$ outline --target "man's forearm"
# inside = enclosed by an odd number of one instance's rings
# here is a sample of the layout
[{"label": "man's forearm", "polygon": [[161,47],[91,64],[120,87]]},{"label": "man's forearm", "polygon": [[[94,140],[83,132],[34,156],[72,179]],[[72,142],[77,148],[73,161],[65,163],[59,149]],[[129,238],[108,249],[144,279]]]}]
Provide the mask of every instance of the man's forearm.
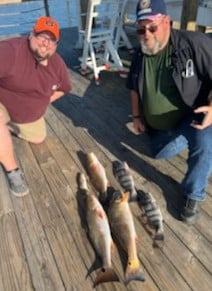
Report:
[{"label": "man's forearm", "polygon": [[51,103],[60,98],[64,95],[64,92],[60,91],[55,91],[54,93],[50,98],[50,103]]},{"label": "man's forearm", "polygon": [[137,93],[137,92],[132,90],[131,93],[131,99],[132,113],[133,117],[138,116],[140,116],[140,106],[139,97]]}]

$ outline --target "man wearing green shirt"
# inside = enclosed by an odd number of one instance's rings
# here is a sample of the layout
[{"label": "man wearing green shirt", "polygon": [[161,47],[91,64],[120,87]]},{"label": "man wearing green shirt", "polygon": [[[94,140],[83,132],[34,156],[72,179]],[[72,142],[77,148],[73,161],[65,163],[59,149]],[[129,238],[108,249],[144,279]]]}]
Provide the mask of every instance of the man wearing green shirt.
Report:
[{"label": "man wearing green shirt", "polygon": [[185,200],[181,213],[181,219],[185,222],[191,224],[196,222],[200,214],[200,203],[206,199],[205,189],[212,171],[212,48],[212,40],[202,33],[185,31],[172,29],[170,17],[166,12],[166,8],[163,0],[141,1],[137,5],[137,32],[139,36],[140,47],[136,52],[133,59],[128,77],[127,86],[131,91],[133,124],[136,131],[141,133],[148,131],[151,137],[152,153],[153,157],[160,159],[167,159],[188,148],[189,152],[188,159],[188,170],[182,182]]}]

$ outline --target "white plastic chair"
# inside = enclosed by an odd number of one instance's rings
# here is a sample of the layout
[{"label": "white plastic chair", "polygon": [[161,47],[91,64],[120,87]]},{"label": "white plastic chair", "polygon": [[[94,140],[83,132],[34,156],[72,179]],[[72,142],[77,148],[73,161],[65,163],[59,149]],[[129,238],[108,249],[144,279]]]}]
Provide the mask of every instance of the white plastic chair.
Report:
[{"label": "white plastic chair", "polygon": [[134,51],[133,47],[127,35],[124,27],[126,19],[126,9],[128,5],[129,0],[119,0],[119,16],[117,20],[117,26],[115,38],[115,48],[117,49],[124,46],[127,47],[128,50],[131,55]]},{"label": "white plastic chair", "polygon": [[[115,28],[117,21],[117,17],[119,14],[119,0],[89,0],[86,21],[86,25],[85,30],[81,30],[80,33],[83,37],[83,53],[80,59],[81,63],[81,73],[87,73],[87,67],[93,71],[96,84],[99,84],[99,73],[103,70],[107,70],[110,68],[112,68],[119,71],[120,75],[126,73],[120,58],[118,54],[117,50],[114,45],[114,34]],[[102,46],[102,53],[97,54],[95,47],[97,46]]]}]

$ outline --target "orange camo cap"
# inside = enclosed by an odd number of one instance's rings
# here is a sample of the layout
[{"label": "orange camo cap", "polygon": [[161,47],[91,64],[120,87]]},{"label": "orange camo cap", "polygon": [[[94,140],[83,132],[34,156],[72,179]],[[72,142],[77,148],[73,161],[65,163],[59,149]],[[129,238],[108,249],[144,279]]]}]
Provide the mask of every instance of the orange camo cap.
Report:
[{"label": "orange camo cap", "polygon": [[59,25],[57,21],[51,17],[47,16],[42,16],[44,17],[40,17],[36,22],[33,29],[35,33],[38,33],[46,31],[52,33],[57,41],[59,40],[60,30]]}]

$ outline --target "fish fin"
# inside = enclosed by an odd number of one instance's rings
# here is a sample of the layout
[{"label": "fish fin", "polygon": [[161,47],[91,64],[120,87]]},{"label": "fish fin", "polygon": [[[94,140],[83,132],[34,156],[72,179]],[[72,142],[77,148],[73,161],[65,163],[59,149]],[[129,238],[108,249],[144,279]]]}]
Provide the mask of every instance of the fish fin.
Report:
[{"label": "fish fin", "polygon": [[130,281],[134,280],[141,281],[145,281],[145,277],[139,261],[138,259],[133,259],[135,260],[129,260],[128,263],[125,273],[125,284],[127,285]]},{"label": "fish fin", "polygon": [[121,202],[123,202],[128,201],[130,194],[129,192],[125,192],[121,194]]},{"label": "fish fin", "polygon": [[164,242],[164,235],[163,230],[160,230],[156,231],[156,232],[153,238],[153,247],[159,247],[159,248],[163,246]]},{"label": "fish fin", "polygon": [[115,244],[113,240],[111,240],[111,252],[114,253],[115,249]]},{"label": "fish fin", "polygon": [[94,289],[98,284],[106,282],[119,281],[119,278],[115,271],[112,267],[108,268],[103,268],[98,272],[95,280],[93,286]]},{"label": "fish fin", "polygon": [[154,240],[157,240],[164,241],[164,233],[160,232],[157,232],[154,237]]}]

